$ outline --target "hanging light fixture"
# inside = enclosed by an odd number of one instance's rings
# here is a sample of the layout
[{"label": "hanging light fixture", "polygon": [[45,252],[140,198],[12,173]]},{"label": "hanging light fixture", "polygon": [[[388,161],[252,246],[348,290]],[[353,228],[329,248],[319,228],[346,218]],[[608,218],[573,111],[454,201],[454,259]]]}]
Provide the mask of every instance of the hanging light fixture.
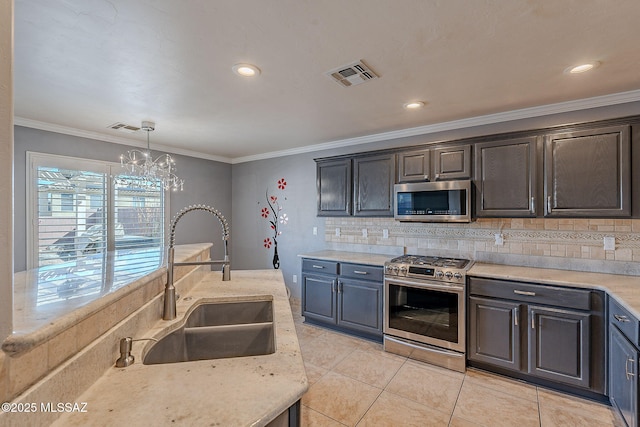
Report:
[{"label": "hanging light fixture", "polygon": [[120,156],[121,165],[126,171],[116,179],[120,185],[127,185],[136,186],[145,185],[150,187],[160,185],[164,190],[183,191],[184,181],[175,174],[176,168],[174,159],[168,154],[161,155],[155,159],[153,159],[150,148],[149,135],[155,128],[155,123],[150,121],[143,121],[141,127],[142,130],[147,132],[147,148],[145,152],[137,149],[130,150]]}]

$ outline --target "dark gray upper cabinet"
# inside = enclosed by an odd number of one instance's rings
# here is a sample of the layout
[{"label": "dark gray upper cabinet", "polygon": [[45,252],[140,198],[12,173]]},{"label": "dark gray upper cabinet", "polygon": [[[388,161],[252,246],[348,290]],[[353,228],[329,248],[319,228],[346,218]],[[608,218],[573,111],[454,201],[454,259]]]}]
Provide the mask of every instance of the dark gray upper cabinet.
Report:
[{"label": "dark gray upper cabinet", "polygon": [[585,131],[553,134],[546,137],[544,156],[545,184],[544,190],[545,204],[545,216],[576,217],[584,216],[595,217],[623,217],[631,215],[631,171],[630,126],[616,126]]},{"label": "dark gray upper cabinet", "polygon": [[481,217],[535,217],[537,212],[536,202],[537,180],[537,155],[539,144],[537,137],[478,143],[475,148],[476,194],[476,216]]},{"label": "dark gray upper cabinet", "polygon": [[460,145],[458,146],[435,148],[433,151],[434,173],[434,180],[463,179],[469,179],[471,176],[471,145]]},{"label": "dark gray upper cabinet", "polygon": [[374,156],[357,157],[353,159],[354,177],[354,207],[353,214],[356,216],[393,216],[393,191],[395,168],[395,156],[391,154]]},{"label": "dark gray upper cabinet", "polygon": [[346,216],[351,214],[352,187],[351,170],[351,159],[338,159],[336,160],[317,161],[317,216]]},{"label": "dark gray upper cabinet", "polygon": [[431,149],[423,149],[398,153],[398,182],[412,182],[429,181],[433,179],[431,172]]}]

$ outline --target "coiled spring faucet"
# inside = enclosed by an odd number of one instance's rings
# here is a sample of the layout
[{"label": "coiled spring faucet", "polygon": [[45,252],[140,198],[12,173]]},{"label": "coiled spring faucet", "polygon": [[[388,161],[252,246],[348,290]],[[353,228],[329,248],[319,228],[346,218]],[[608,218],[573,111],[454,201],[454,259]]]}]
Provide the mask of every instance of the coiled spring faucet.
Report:
[{"label": "coiled spring faucet", "polygon": [[[164,303],[163,320],[171,320],[176,318],[176,297],[174,283],[174,266],[204,265],[222,265],[222,281],[230,281],[230,262],[228,254],[229,226],[223,215],[217,210],[209,206],[201,205],[192,205],[184,208],[178,212],[171,222],[168,253],[168,266],[167,281],[164,296]],[[224,260],[216,260],[185,262],[174,262],[174,254],[175,230],[178,222],[185,214],[199,210],[211,213],[220,221],[222,228],[224,247]]]}]

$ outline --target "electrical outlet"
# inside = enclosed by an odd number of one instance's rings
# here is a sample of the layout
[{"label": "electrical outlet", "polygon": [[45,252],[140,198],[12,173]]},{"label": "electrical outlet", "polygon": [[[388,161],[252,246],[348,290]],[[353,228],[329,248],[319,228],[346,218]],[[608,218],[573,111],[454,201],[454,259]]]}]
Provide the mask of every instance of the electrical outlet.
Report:
[{"label": "electrical outlet", "polygon": [[615,237],[611,236],[605,236],[603,240],[604,251],[605,250],[615,250]]},{"label": "electrical outlet", "polygon": [[497,233],[494,235],[495,239],[495,245],[498,246],[503,246],[504,244],[504,238],[502,233]]},{"label": "electrical outlet", "polygon": [[294,274],[292,278],[292,282],[295,283],[297,283],[297,275]]},{"label": "electrical outlet", "polygon": [[362,231],[362,236],[363,238],[367,238],[368,236],[368,232],[366,228],[363,228]]},{"label": "electrical outlet", "polygon": [[340,237],[341,234],[340,229],[341,228],[337,227],[335,229],[335,236]]},{"label": "electrical outlet", "polygon": [[387,229],[383,229],[383,239],[388,239],[389,237],[389,230]]},{"label": "electrical outlet", "polygon": [[313,235],[317,235],[318,231],[318,229],[315,225],[313,228]]}]

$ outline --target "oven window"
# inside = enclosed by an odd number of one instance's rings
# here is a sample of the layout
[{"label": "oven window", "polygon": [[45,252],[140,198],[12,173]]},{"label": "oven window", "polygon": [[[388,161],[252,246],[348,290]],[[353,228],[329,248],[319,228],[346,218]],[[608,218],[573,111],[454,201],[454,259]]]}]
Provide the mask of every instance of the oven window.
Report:
[{"label": "oven window", "polygon": [[458,343],[458,294],[449,292],[389,284],[389,327],[407,332],[438,339],[453,343]]}]

